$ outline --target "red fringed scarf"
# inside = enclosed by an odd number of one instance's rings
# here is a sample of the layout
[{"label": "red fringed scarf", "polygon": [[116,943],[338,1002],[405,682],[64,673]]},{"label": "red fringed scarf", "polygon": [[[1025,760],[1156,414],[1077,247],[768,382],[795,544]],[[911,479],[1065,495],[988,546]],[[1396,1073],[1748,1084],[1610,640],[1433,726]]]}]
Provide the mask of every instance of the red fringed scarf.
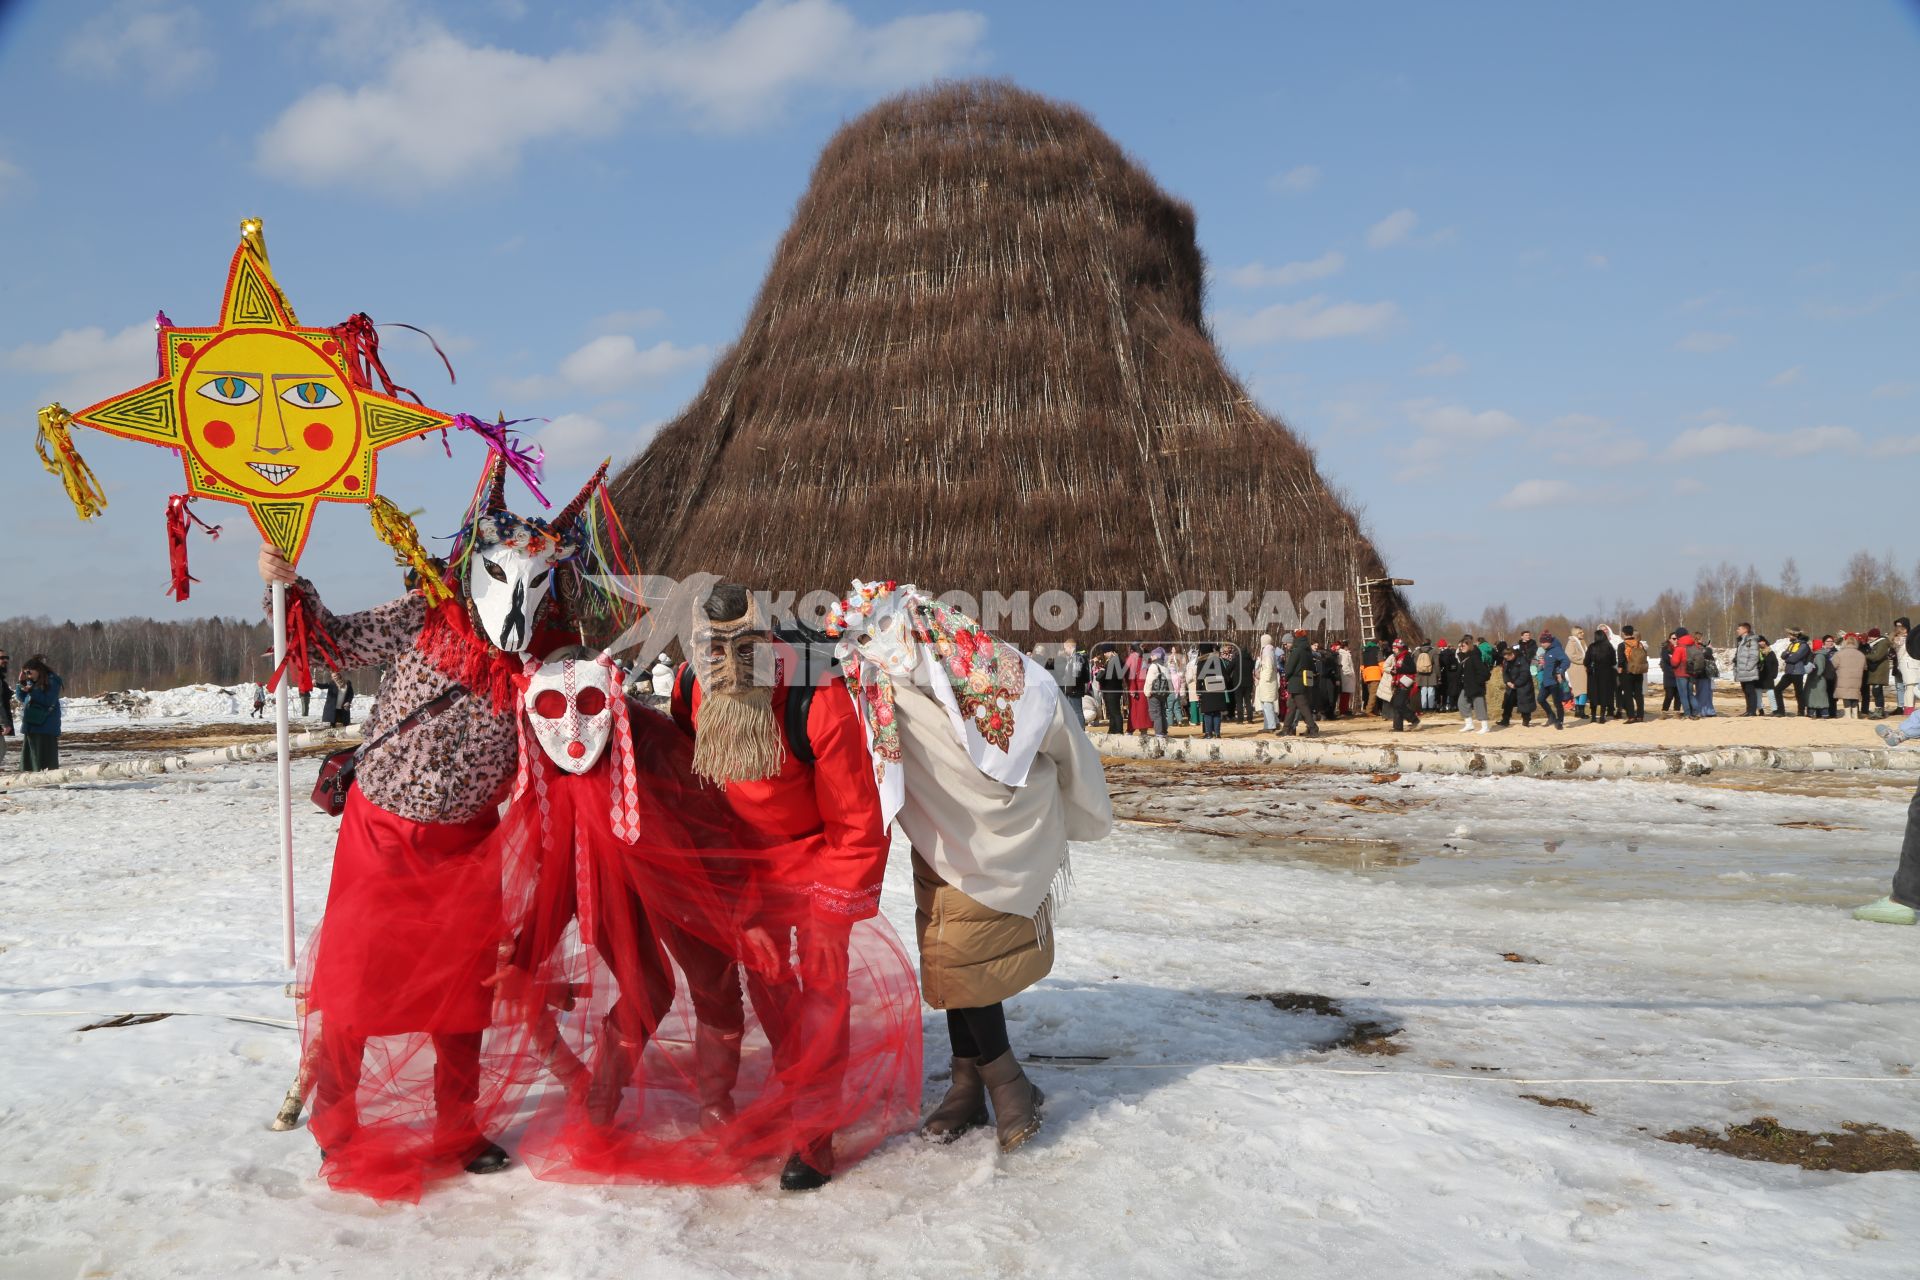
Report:
[{"label": "red fringed scarf", "polygon": [[467,613],[465,601],[459,597],[428,609],[426,623],[416,643],[417,650],[435,669],[466,688],[472,696],[484,699],[496,714],[508,714],[518,697],[514,680],[520,669],[518,659],[497,649],[486,636],[476,631]]},{"label": "red fringed scarf", "polygon": [[208,524],[190,510],[191,496],[186,494],[177,494],[170,497],[167,504],[166,525],[170,565],[170,581],[167,591],[176,601],[183,602],[189,598],[191,584],[199,580],[190,575],[188,567],[187,542],[190,521],[206,530],[210,537],[217,540],[222,530],[221,526]]}]

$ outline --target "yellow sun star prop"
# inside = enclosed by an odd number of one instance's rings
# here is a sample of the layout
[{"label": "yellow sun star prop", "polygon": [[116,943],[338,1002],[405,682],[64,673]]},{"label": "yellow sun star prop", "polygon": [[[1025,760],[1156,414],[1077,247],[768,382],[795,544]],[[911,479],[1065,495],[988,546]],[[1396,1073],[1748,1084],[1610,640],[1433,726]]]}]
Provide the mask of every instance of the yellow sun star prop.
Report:
[{"label": "yellow sun star prop", "polygon": [[247,506],[262,536],[297,563],[320,501],[367,504],[376,496],[377,451],[450,424],[451,416],[373,391],[357,377],[345,341],[331,329],[302,327],[271,273],[258,220],[247,220],[231,263],[218,323],[215,327],[158,326],[160,378],[74,413],[71,421],[116,435],[180,451],[191,495]]}]

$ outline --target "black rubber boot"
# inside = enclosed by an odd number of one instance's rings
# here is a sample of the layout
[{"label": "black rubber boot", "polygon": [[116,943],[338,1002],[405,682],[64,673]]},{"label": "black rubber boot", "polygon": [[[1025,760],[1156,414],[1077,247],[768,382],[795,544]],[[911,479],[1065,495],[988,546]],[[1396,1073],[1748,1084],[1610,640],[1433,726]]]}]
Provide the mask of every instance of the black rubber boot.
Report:
[{"label": "black rubber boot", "polygon": [[471,1174],[482,1175],[503,1171],[510,1163],[510,1158],[507,1152],[493,1142],[487,1140],[464,1166],[465,1171]]},{"label": "black rubber boot", "polygon": [[780,1175],[779,1184],[781,1190],[791,1192],[808,1191],[820,1188],[831,1181],[831,1174],[815,1168],[799,1153],[795,1153],[789,1159]]}]

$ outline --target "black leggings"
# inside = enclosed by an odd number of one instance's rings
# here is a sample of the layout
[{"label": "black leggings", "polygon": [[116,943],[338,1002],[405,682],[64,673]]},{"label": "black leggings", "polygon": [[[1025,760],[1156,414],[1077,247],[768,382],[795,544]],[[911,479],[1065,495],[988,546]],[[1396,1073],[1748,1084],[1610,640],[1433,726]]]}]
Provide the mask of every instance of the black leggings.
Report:
[{"label": "black leggings", "polygon": [[1003,1003],[996,1003],[985,1007],[947,1010],[948,1029],[954,1056],[988,1062],[995,1061],[1009,1052],[1010,1047]]}]

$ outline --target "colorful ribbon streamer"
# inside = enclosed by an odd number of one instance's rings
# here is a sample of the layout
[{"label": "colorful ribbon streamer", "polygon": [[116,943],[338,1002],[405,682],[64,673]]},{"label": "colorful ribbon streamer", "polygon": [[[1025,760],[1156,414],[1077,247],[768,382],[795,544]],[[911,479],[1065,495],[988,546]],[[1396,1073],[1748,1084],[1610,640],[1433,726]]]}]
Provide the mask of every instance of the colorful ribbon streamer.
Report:
[{"label": "colorful ribbon streamer", "polygon": [[440,572],[423,550],[414,521],[384,496],[376,496],[369,505],[369,516],[376,535],[394,551],[396,564],[413,571],[417,578],[418,588],[430,607],[450,598],[452,594],[442,579]]},{"label": "colorful ribbon streamer", "polygon": [[38,416],[39,428],[35,441],[35,448],[45,471],[60,478],[80,519],[87,520],[96,516],[108,506],[107,499],[96,478],[73,444],[70,433],[71,415],[57,402],[40,410]]},{"label": "colorful ribbon streamer", "polygon": [[[341,344],[351,376],[357,386],[371,389],[377,380],[384,393],[395,398],[407,398],[424,405],[420,396],[409,388],[396,384],[389,375],[380,356],[380,341],[375,324],[366,313],[356,313],[330,331]],[[396,324],[388,326],[405,328],[425,336],[447,369],[451,381],[456,381],[450,361],[429,332],[410,325]]]},{"label": "colorful ribbon streamer", "polygon": [[270,692],[277,691],[284,676],[291,674],[299,692],[310,692],[313,686],[310,664],[310,649],[319,651],[324,662],[337,671],[347,666],[334,640],[324,627],[308,617],[305,593],[290,587],[287,593],[286,629],[287,645],[285,657],[272,673],[266,686]]},{"label": "colorful ribbon streamer", "polygon": [[198,581],[188,571],[187,542],[190,521],[205,530],[211,539],[217,540],[222,531],[222,526],[208,524],[191,510],[192,495],[176,493],[168,499],[166,521],[171,576],[168,592],[178,602],[185,602],[189,597],[191,584]]},{"label": "colorful ribbon streamer", "polygon": [[455,428],[469,431],[481,437],[509,468],[515,472],[543,507],[551,507],[551,503],[544,495],[539,487],[544,461],[544,451],[539,446],[522,442],[508,428],[530,421],[547,421],[542,418],[504,420],[488,423],[469,414],[455,414],[451,424]]}]

